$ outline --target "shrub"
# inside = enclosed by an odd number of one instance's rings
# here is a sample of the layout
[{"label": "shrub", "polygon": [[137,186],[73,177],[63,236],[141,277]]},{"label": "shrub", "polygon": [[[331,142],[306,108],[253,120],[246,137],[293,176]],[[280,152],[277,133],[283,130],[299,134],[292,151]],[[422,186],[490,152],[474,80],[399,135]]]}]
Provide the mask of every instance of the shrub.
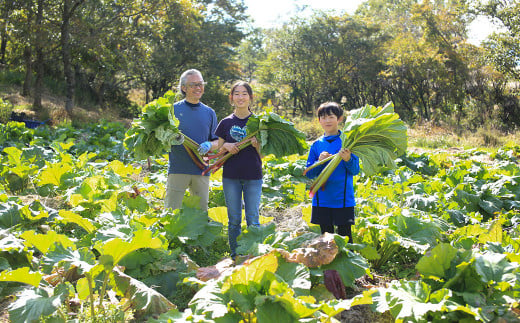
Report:
[{"label": "shrub", "polygon": [[1,100],[0,98],[0,122],[5,123],[7,123],[13,110],[13,106],[10,102]]}]

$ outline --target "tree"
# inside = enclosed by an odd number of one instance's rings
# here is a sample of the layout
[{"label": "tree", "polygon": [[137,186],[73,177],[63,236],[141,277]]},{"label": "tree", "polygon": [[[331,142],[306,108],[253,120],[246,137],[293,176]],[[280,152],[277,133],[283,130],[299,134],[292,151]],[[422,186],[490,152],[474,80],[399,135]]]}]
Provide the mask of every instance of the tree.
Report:
[{"label": "tree", "polygon": [[335,101],[340,102],[345,98],[344,104],[349,109],[356,108],[370,100],[382,100],[383,93],[378,76],[381,70],[379,48],[382,44],[377,28],[368,27],[362,20],[347,16],[335,16],[319,13],[308,19],[295,19],[290,23],[277,30],[273,30],[267,38],[268,61],[263,68],[263,82],[275,82],[281,94],[285,86],[289,88],[285,93],[285,103],[292,107],[294,115],[299,111],[303,113],[312,113],[315,107],[325,101]]},{"label": "tree", "polygon": [[75,88],[74,73],[72,69],[71,54],[70,31],[71,26],[70,22],[76,10],[85,0],[63,0],[61,23],[61,34],[60,41],[62,56],[64,74],[66,86],[66,96],[65,109],[69,116],[72,115],[72,111],[74,104],[74,92]]},{"label": "tree", "polygon": [[45,0],[37,0],[37,4],[36,19],[35,23],[36,27],[35,34],[36,34],[35,45],[36,59],[35,63],[36,69],[36,79],[34,85],[34,92],[33,96],[34,100],[33,105],[37,110],[42,110],[43,75],[44,77],[44,57],[43,50],[44,52],[45,30],[43,24],[43,20]]},{"label": "tree", "polygon": [[517,80],[520,78],[520,2],[513,0],[490,0],[485,4],[481,5],[481,12],[487,15],[503,26],[500,32],[493,33],[484,43],[484,47],[488,50],[488,60],[500,71]]},{"label": "tree", "polygon": [[266,53],[263,46],[264,42],[264,34],[260,29],[256,28],[248,32],[247,36],[240,44],[238,48],[238,54],[237,63],[240,67],[241,78],[250,83],[256,78],[256,73],[259,67],[260,62],[266,58]]}]

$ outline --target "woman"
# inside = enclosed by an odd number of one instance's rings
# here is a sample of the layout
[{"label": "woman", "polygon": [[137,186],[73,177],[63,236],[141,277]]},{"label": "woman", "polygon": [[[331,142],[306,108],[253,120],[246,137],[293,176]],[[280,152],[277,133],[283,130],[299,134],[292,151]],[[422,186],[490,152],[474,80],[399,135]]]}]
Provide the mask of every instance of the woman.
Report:
[{"label": "woman", "polygon": [[219,138],[218,145],[221,151],[226,151],[234,155],[226,161],[223,167],[223,186],[228,216],[228,236],[232,260],[236,258],[237,238],[241,233],[242,211],[242,201],[244,202],[246,222],[248,226],[259,226],[259,209],[262,185],[262,165],[259,144],[254,137],[251,145],[239,151],[237,144],[246,137],[246,124],[252,113],[249,107],[253,100],[253,92],[251,87],[247,82],[239,81],[232,86],[229,97],[230,102],[234,109],[233,113],[222,120],[217,127],[215,133]]}]

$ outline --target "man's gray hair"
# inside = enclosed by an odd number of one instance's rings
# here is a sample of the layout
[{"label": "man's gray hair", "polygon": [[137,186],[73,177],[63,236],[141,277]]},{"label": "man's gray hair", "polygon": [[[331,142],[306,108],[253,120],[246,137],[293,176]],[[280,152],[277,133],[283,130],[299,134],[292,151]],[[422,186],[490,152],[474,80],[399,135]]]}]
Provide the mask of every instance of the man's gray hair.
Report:
[{"label": "man's gray hair", "polygon": [[189,75],[199,75],[202,79],[202,75],[200,71],[196,69],[189,69],[182,73],[182,74],[180,77],[178,88],[179,92],[181,92],[185,97],[186,93],[182,90],[182,86],[186,86],[186,80]]}]

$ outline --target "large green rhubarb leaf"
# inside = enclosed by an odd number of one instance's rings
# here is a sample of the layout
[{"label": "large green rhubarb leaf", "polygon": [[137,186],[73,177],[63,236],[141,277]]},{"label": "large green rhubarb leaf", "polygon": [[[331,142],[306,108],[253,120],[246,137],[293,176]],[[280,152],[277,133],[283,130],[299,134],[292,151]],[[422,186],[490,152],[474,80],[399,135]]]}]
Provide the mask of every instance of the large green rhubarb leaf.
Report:
[{"label": "large green rhubarb leaf", "polygon": [[127,149],[133,151],[137,159],[144,159],[150,156],[160,156],[170,151],[172,145],[178,145],[183,143],[184,137],[178,128],[179,122],[174,114],[173,103],[175,95],[172,91],[168,91],[164,96],[154,101],[149,103],[145,106],[139,119],[134,120],[131,127],[125,135],[124,144]]},{"label": "large green rhubarb leaf", "polygon": [[448,290],[443,289],[432,292],[431,286],[421,281],[395,281],[387,288],[380,288],[378,294],[373,296],[374,301],[377,305],[378,312],[384,312],[389,310],[393,317],[398,321],[410,321],[417,322],[425,320],[425,315],[429,312],[437,312],[442,311],[451,294]]},{"label": "large green rhubarb leaf", "polygon": [[343,142],[343,147],[350,149],[356,155],[361,159],[363,170],[368,176],[390,168],[396,168],[395,159],[406,152],[407,146],[407,129],[404,123],[394,111],[392,102],[382,107],[376,107],[368,105],[352,112],[344,127],[341,137]]},{"label": "large green rhubarb leaf", "polygon": [[12,322],[35,322],[39,321],[40,317],[52,314],[59,308],[68,295],[67,291],[57,294],[56,291],[59,289],[55,289],[55,296],[49,296],[46,290],[40,289],[30,290],[25,290],[22,294],[18,296],[16,301],[9,306],[9,317]]},{"label": "large green rhubarb leaf", "polygon": [[[386,170],[396,168],[395,159],[406,152],[407,146],[407,128],[404,123],[394,111],[392,102],[382,107],[376,107],[369,105],[364,106],[363,108],[352,111],[346,122],[341,135],[342,143],[342,147],[348,149],[353,153],[360,158],[362,168],[367,177]],[[309,167],[306,171],[311,168],[329,161],[327,165],[314,180],[311,186],[310,195],[314,196],[318,189],[324,185],[332,173],[342,160],[338,153],[331,159],[325,159]]]},{"label": "large green rhubarb leaf", "polygon": [[428,278],[439,278],[443,279],[447,278],[446,274],[447,270],[451,267],[451,261],[456,258],[457,253],[457,249],[450,245],[446,243],[442,243],[434,247],[430,252],[430,254],[425,256],[420,259],[415,268],[423,275]]},{"label": "large green rhubarb leaf", "polygon": [[284,119],[275,113],[269,111],[258,115],[252,115],[247,122],[247,135],[256,134],[261,146],[261,151],[263,155],[273,154],[277,157],[281,157],[296,154],[302,155],[306,152],[307,146],[305,139],[306,137],[304,133],[296,129],[293,123]]}]

